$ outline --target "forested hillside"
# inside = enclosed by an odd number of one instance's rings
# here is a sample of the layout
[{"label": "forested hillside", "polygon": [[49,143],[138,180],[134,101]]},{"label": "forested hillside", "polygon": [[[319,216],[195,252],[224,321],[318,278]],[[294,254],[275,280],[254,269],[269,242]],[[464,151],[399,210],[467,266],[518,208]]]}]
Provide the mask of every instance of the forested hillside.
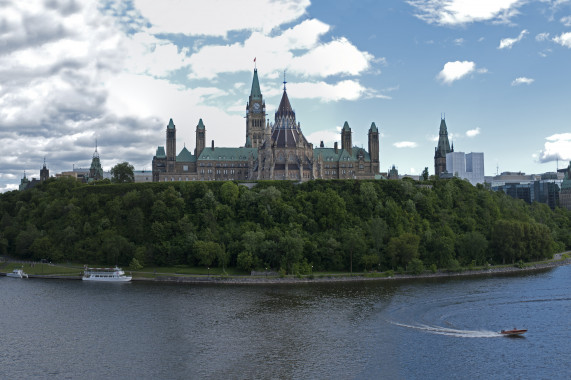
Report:
[{"label": "forested hillside", "polygon": [[79,263],[128,266],[135,259],[142,265],[177,265],[234,266],[245,270],[270,268],[291,273],[306,273],[311,270],[350,271],[422,268],[456,269],[460,266],[505,263],[543,259],[571,247],[571,213],[562,209],[550,210],[545,204],[528,204],[457,179],[416,182],[411,180],[391,181],[312,181],[301,184],[283,181],[261,182],[251,189],[233,182],[189,182],[83,185],[71,179],[52,179],[34,189],[21,192],[15,191],[0,195],[0,254],[25,259],[48,259],[55,262],[69,261]]}]

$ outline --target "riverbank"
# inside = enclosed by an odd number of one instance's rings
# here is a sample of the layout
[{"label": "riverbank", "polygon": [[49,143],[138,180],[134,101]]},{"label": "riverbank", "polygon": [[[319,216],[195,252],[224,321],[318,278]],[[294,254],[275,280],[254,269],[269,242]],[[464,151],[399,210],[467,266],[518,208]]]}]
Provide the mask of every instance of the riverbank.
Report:
[{"label": "riverbank", "polygon": [[[463,270],[452,272],[448,271],[426,272],[417,275],[409,274],[394,274],[389,276],[386,272],[357,273],[353,274],[322,274],[303,276],[295,276],[291,275],[282,277],[273,275],[238,276],[214,275],[190,275],[159,273],[154,273],[150,276],[138,275],[138,271],[133,273],[133,282],[150,282],[196,284],[237,284],[241,285],[272,284],[290,284],[346,282],[412,280],[419,279],[466,277],[473,276],[495,276],[538,271],[547,270],[559,266],[571,264],[570,251],[556,254],[552,260],[525,264],[521,266],[491,266],[485,269]],[[75,274],[29,274],[29,278],[48,279],[81,280],[82,276]],[[0,272],[0,277],[8,274]]]},{"label": "riverbank", "polygon": [[132,281],[145,281],[175,283],[200,284],[208,283],[219,284],[235,284],[246,285],[250,284],[254,285],[259,284],[291,284],[314,283],[347,282],[380,281],[390,281],[424,279],[439,278],[467,277],[472,276],[496,276],[547,270],[560,266],[571,264],[571,258],[562,258],[563,254],[556,254],[553,260],[533,263],[527,263],[523,267],[509,266],[499,266],[486,269],[468,270],[464,270],[456,272],[438,271],[435,273],[430,273],[426,272],[418,275],[406,274],[396,274],[389,276],[383,273],[362,273],[350,275],[348,274],[339,275],[287,276],[283,277],[275,276],[211,276],[207,277],[185,276],[158,276],[155,278],[140,278],[134,277]]}]

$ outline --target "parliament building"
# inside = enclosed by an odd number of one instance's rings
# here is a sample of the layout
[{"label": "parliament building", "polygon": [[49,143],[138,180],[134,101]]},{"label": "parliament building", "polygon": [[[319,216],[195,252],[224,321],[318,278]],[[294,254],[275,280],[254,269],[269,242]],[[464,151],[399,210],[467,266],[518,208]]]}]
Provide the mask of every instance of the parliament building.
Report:
[{"label": "parliament building", "polygon": [[246,107],[246,132],[244,147],[216,147],[213,140],[210,146],[206,146],[206,128],[201,118],[196,127],[196,149],[191,153],[185,146],[177,155],[176,138],[176,126],[171,118],[166,128],[166,146],[159,146],[152,161],[152,177],[154,182],[164,181],[259,180],[281,180],[304,181],[315,179],[372,179],[379,176],[379,133],[374,121],[368,131],[368,150],[353,145],[351,129],[346,121],[341,132],[341,147],[335,142],[334,147],[326,148],[322,141],[319,147],[314,147],[305,137],[288,98],[284,80],[284,91],[273,123],[266,119],[266,106],[260,90],[257,69],[254,69],[251,91]]}]

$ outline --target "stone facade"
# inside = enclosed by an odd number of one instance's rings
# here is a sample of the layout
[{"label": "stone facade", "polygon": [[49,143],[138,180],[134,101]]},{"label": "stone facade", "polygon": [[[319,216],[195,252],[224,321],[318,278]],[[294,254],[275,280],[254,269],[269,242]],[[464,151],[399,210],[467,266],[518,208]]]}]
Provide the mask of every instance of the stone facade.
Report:
[{"label": "stone facade", "polygon": [[368,151],[362,148],[352,146],[351,129],[346,121],[341,134],[341,149],[337,144],[332,148],[325,148],[322,142],[317,149],[304,136],[288,97],[284,80],[284,90],[278,109],[275,113],[273,123],[266,119],[266,106],[260,90],[257,70],[254,70],[251,92],[246,107],[246,138],[245,145],[239,148],[215,147],[213,140],[210,147],[206,147],[206,128],[201,118],[196,128],[196,148],[193,155],[185,146],[176,156],[176,127],[171,118],[166,129],[166,152],[164,146],[158,146],[152,163],[153,181],[230,180],[261,180],[265,179],[303,181],[314,179],[328,179],[375,178],[379,173],[379,133],[375,123],[371,124],[368,134]]}]

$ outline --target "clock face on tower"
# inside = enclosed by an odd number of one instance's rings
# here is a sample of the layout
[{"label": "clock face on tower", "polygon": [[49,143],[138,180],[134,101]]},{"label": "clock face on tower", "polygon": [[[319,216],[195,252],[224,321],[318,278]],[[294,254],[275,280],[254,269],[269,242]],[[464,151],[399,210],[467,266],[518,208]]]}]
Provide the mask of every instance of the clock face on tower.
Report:
[{"label": "clock face on tower", "polygon": [[254,112],[259,113],[260,111],[260,104],[258,103],[254,103],[253,108],[254,108]]}]

